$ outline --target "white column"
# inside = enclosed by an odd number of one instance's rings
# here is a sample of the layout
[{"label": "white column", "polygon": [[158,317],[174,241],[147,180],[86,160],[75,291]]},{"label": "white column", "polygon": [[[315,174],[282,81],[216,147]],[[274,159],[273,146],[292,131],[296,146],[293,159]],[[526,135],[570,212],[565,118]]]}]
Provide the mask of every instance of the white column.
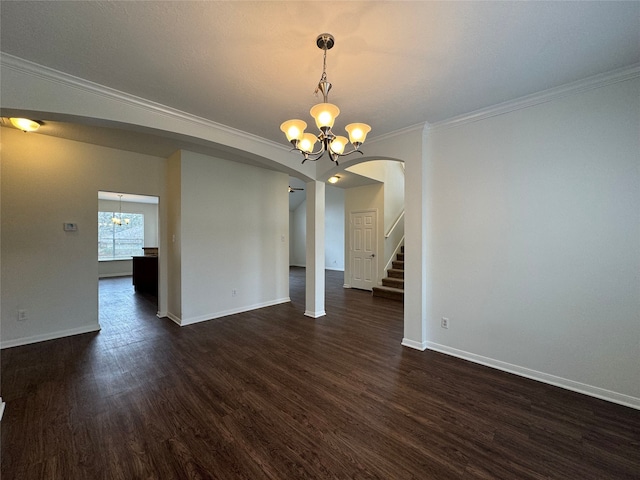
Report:
[{"label": "white column", "polygon": [[306,280],[305,315],[314,318],[325,316],[325,186],[324,182],[313,181],[306,184]]},{"label": "white column", "polygon": [[405,284],[404,333],[402,345],[420,350],[427,348],[429,310],[431,306],[430,250],[428,225],[430,224],[430,191],[429,186],[431,162],[428,141],[428,129],[423,130],[419,161],[416,157],[405,163],[406,172],[405,181],[405,252],[408,260],[405,264]]}]

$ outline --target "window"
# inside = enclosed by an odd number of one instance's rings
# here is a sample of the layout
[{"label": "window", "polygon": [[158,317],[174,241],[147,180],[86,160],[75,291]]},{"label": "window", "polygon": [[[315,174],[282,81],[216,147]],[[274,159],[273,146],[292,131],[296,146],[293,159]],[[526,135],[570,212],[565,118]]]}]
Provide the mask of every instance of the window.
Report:
[{"label": "window", "polygon": [[104,260],[125,259],[143,254],[144,240],[144,214],[122,213],[123,220],[128,219],[130,222],[122,221],[120,225],[113,222],[112,218],[120,218],[120,212],[98,212],[98,260]]}]

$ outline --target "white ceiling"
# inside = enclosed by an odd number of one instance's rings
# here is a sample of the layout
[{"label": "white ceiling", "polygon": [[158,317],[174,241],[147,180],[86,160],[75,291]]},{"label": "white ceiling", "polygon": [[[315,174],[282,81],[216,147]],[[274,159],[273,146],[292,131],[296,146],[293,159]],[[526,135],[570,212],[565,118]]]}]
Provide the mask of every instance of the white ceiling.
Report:
[{"label": "white ceiling", "polygon": [[[312,123],[307,110],[320,100],[312,94],[322,71],[322,52],[314,45],[317,35],[326,31],[334,35],[337,43],[327,56],[327,78],[334,84],[329,98],[342,109],[334,131],[353,121],[363,121],[372,125],[371,137],[425,122],[433,123],[604,72],[640,63],[640,2],[221,2],[205,1],[51,2],[1,1],[0,6],[0,45],[3,52],[285,144],[279,124],[294,116]],[[215,146],[181,138],[162,137],[149,132],[66,123],[43,118],[46,122],[40,133],[164,157],[181,148],[216,156]],[[373,182],[345,170],[337,187],[346,188]],[[291,210],[304,201],[305,191],[297,191],[289,195]],[[291,186],[304,187],[304,183],[290,177]]]},{"label": "white ceiling", "polygon": [[352,2],[84,1],[0,2],[0,44],[3,52],[285,144],[279,125],[282,121],[295,117],[311,121],[307,110],[320,100],[312,95],[322,70],[322,52],[314,45],[317,34],[331,32],[336,38],[336,46],[327,53],[327,77],[334,85],[329,99],[342,109],[334,130],[341,131],[348,122],[363,121],[372,125],[371,137],[425,122],[433,123],[591,76],[640,63],[640,2],[560,2],[434,2]]}]

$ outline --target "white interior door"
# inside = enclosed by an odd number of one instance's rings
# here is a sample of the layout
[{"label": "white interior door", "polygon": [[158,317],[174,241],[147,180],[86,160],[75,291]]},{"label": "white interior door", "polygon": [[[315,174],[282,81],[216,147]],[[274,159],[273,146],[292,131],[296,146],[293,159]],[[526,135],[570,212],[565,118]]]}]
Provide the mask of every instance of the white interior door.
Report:
[{"label": "white interior door", "polygon": [[350,284],[352,288],[371,290],[376,283],[377,267],[377,210],[350,212],[350,255],[351,277]]}]

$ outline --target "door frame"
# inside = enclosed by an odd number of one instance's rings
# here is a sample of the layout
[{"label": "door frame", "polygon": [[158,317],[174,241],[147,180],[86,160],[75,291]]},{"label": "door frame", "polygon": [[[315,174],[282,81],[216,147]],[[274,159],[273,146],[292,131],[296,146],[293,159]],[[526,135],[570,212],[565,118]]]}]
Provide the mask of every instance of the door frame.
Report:
[{"label": "door frame", "polygon": [[376,222],[374,236],[375,234],[375,251],[373,252],[375,255],[373,273],[373,286],[377,285],[379,277],[379,250],[380,246],[379,237],[379,217],[377,208],[373,208],[369,209],[365,209],[353,210],[349,212],[348,217],[349,218],[347,238],[348,246],[348,256],[347,263],[349,266],[349,279],[345,278],[344,288],[356,288],[352,286],[353,268],[353,253],[352,245],[353,235],[352,215],[362,213],[373,213]]}]

